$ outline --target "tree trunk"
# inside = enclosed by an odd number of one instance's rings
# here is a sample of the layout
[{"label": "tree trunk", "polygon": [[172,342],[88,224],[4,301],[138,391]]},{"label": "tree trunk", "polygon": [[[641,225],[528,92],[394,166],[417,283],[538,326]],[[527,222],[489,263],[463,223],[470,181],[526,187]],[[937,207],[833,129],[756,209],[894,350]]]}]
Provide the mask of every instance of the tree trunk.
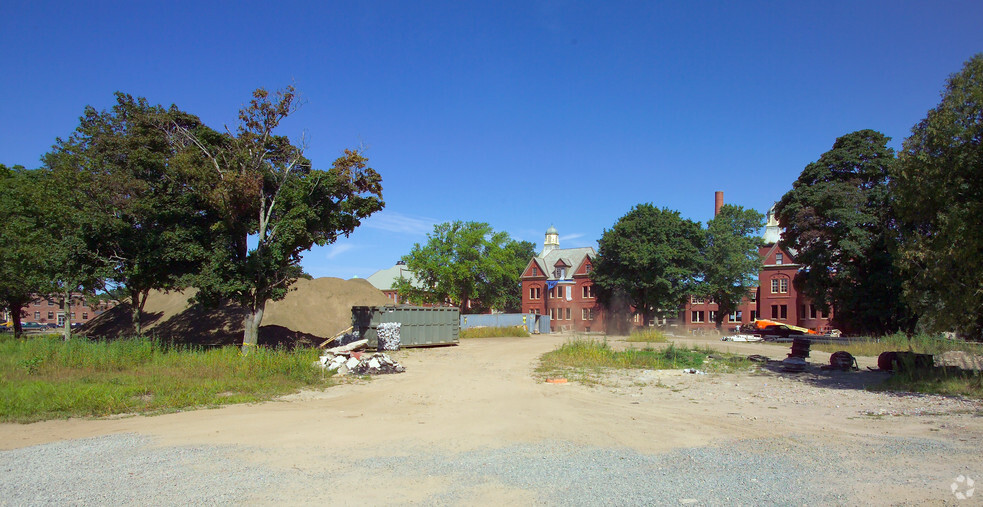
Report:
[{"label": "tree trunk", "polygon": [[63,328],[63,337],[66,342],[71,339],[71,293],[65,293],[62,303],[62,309],[64,317]]},{"label": "tree trunk", "polygon": [[142,317],[143,309],[145,305],[147,297],[149,291],[130,290],[130,294],[132,310],[131,315],[131,321],[135,331],[136,336],[142,336]]},{"label": "tree trunk", "polygon": [[248,354],[252,348],[256,346],[258,342],[258,330],[262,320],[265,309],[266,301],[261,301],[256,307],[252,309],[243,320],[244,333],[242,347],[242,354]]},{"label": "tree trunk", "polygon": [[23,305],[18,304],[16,305],[10,305],[10,315],[13,326],[14,337],[19,337],[23,334],[23,330],[21,317],[21,313],[23,309]]}]

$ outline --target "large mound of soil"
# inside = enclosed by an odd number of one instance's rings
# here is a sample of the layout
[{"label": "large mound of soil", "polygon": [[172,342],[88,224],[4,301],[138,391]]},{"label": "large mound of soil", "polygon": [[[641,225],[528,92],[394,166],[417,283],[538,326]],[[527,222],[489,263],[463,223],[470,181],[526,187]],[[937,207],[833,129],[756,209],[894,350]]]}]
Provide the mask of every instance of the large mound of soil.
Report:
[{"label": "large mound of soil", "polygon": [[[351,306],[380,306],[392,303],[385,295],[364,279],[319,278],[311,280],[299,279],[292,285],[288,294],[282,301],[268,302],[260,330],[259,343],[266,345],[315,345],[351,326]],[[240,307],[229,305],[218,308],[205,308],[187,303],[195,293],[194,288],[184,291],[164,292],[154,291],[148,296],[143,315],[144,333],[169,342],[195,344],[208,346],[241,343],[243,330],[242,321],[245,314]],[[131,322],[131,305],[124,303],[90,321],[81,332],[87,336],[111,339],[133,336],[136,332]]]}]

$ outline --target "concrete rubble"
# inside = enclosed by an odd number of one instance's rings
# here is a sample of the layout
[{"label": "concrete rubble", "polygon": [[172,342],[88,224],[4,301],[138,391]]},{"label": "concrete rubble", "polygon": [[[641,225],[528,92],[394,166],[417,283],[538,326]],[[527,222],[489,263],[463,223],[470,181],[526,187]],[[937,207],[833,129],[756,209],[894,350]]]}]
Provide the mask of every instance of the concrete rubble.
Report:
[{"label": "concrete rubble", "polygon": [[400,373],[405,372],[405,368],[386,354],[382,352],[368,353],[359,351],[367,345],[367,340],[360,340],[349,344],[327,350],[319,359],[319,363],[322,367],[339,375],[344,375],[350,373],[358,375],[370,375]]}]

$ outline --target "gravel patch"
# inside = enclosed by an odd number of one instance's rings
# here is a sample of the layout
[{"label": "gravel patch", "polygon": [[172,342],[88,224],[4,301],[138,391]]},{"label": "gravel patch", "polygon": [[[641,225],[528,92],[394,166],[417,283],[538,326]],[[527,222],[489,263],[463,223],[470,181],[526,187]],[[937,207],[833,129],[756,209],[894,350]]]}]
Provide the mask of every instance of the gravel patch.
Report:
[{"label": "gravel patch", "polygon": [[7,505],[207,505],[235,503],[238,498],[269,486],[272,479],[265,468],[245,463],[227,456],[227,449],[213,446],[178,447],[156,447],[151,439],[133,434],[119,434],[107,436],[60,442],[0,452],[0,504]]},{"label": "gravel patch", "polygon": [[[242,503],[312,503],[336,481],[384,489],[390,481],[422,481],[437,478],[440,485],[413,503],[428,505],[464,505],[472,503],[475,492],[486,486],[530,492],[536,503],[546,505],[781,505],[877,503],[877,491],[905,488],[916,493],[913,502],[955,500],[948,489],[953,477],[972,472],[971,466],[979,461],[973,446],[932,440],[887,437],[847,442],[823,443],[814,438],[756,439],[649,455],[626,449],[587,447],[564,442],[513,445],[458,453],[426,449],[391,457],[321,456],[304,469],[273,466],[262,462],[263,449],[215,446],[157,447],[152,440],[132,433],[63,442],[0,452],[0,505],[208,505]],[[384,503],[400,504],[407,501],[395,487]],[[363,503],[357,490],[345,490],[346,503]]]},{"label": "gravel patch", "polygon": [[586,448],[568,443],[525,445],[451,455],[433,453],[401,458],[377,458],[361,461],[359,466],[382,471],[420,471],[430,474],[445,474],[452,477],[450,489],[430,497],[428,504],[467,504],[471,488],[477,483],[498,482],[512,487],[535,491],[542,505],[654,505],[675,504],[718,505],[839,505],[876,501],[876,491],[893,487],[913,488],[941,501],[952,498],[946,489],[952,478],[962,472],[954,463],[951,471],[936,477],[910,466],[910,461],[960,455],[967,452],[936,441],[886,438],[845,448],[841,445],[823,446],[813,441],[765,440],[743,441],[721,446],[690,448],[654,455],[641,454],[629,449]]}]

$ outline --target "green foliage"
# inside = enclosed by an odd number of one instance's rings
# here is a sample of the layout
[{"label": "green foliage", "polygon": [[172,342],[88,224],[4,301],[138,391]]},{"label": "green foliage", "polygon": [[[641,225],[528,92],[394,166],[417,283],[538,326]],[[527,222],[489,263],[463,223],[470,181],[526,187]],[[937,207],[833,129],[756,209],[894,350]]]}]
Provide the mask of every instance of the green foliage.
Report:
[{"label": "green foliage", "polygon": [[893,236],[888,183],[895,159],[893,150],[887,146],[889,138],[874,130],[861,130],[838,138],[830,151],[805,167],[790,191],[786,193],[776,207],[777,216],[785,231],[782,238],[782,246],[795,253],[795,261],[803,266],[795,280],[797,287],[823,309],[831,308],[838,325],[854,333],[883,333],[909,328],[912,321],[908,310],[901,300],[901,279],[894,268],[889,247]]},{"label": "green foliage", "polygon": [[763,215],[755,210],[731,205],[723,205],[719,212],[708,224],[704,246],[704,257],[701,286],[698,292],[714,299],[718,306],[716,317],[716,326],[720,329],[724,317],[735,311],[758,283],[758,275],[763,263],[758,252],[761,241],[757,234],[763,225]]},{"label": "green foliage", "polygon": [[[381,177],[367,165],[367,160],[359,151],[345,150],[328,171],[313,169],[301,150],[286,137],[275,133],[279,124],[294,111],[295,90],[290,87],[271,95],[264,89],[255,90],[251,101],[239,114],[240,123],[234,135],[219,135],[211,131],[194,131],[171,123],[172,139],[184,144],[185,165],[192,170],[198,194],[204,198],[216,219],[211,228],[214,246],[207,254],[206,265],[196,280],[198,301],[211,304],[232,300],[247,310],[243,344],[244,350],[255,344],[267,301],[283,299],[288,286],[302,274],[299,265],[301,254],[315,244],[323,246],[355,230],[362,219],[383,208]],[[248,248],[250,238],[256,241],[256,248]]]},{"label": "green foliage", "polygon": [[143,338],[105,342],[95,342],[82,339],[66,342],[55,337],[41,337],[22,339],[8,337],[0,340],[0,421],[28,422],[53,418],[103,416],[122,413],[154,413],[263,400],[307,386],[326,386],[331,383],[322,369],[314,365],[319,354],[314,348],[293,351],[260,349],[244,357],[236,348],[228,347],[207,350],[169,346]]},{"label": "green foliage", "polygon": [[69,204],[74,233],[81,242],[80,259],[97,270],[102,278],[113,287],[122,287],[131,299],[135,329],[140,332],[140,314],[148,292],[153,289],[169,290],[185,287],[188,275],[198,270],[208,241],[207,214],[199,195],[189,191],[190,182],[179,168],[178,155],[163,125],[177,125],[190,131],[205,129],[198,118],[172,107],[152,106],[144,99],[117,92],[115,106],[109,111],[99,111],[87,106],[74,134],[66,140],[59,139],[53,151],[44,157],[64,204]]},{"label": "green foliage", "polygon": [[533,243],[512,240],[507,233],[494,231],[488,223],[455,221],[436,225],[425,245],[415,244],[409,253],[402,258],[409,271],[413,272],[416,281],[404,279],[397,281],[396,287],[401,299],[439,304],[449,300],[458,305],[462,313],[481,313],[491,308],[517,313],[521,308],[521,273],[535,253]]},{"label": "green foliage", "polygon": [[[590,276],[597,290],[598,301],[613,314],[624,314],[624,306],[629,305],[644,316],[647,323],[653,315],[675,314],[688,295],[696,291],[701,265],[704,235],[699,223],[681,218],[678,212],[665,209],[657,209],[651,204],[639,204],[617,222],[612,229],[605,230],[599,242],[599,252]],[[617,318],[608,324],[626,325],[627,319]]]},{"label": "green foliage", "polygon": [[22,167],[8,168],[0,163],[0,246],[0,306],[10,312],[16,334],[22,333],[20,318],[22,308],[32,300],[34,294],[50,289],[47,261],[50,253],[49,247],[53,240],[44,224],[41,210],[38,205],[44,200],[38,193],[40,182],[38,171],[27,171]]},{"label": "green foliage", "polygon": [[913,127],[911,136],[905,140],[898,164],[891,173],[895,212],[899,219],[902,239],[897,262],[905,277],[904,287],[906,300],[922,317],[921,323],[929,331],[955,330],[968,339],[983,340],[983,199],[983,54],[977,54],[967,61],[961,72],[949,77],[939,105],[928,112],[928,116]]},{"label": "green foliage", "polygon": [[465,329],[461,329],[459,335],[461,339],[501,337],[529,337],[528,329],[522,326],[509,326],[505,327],[478,327]]}]

